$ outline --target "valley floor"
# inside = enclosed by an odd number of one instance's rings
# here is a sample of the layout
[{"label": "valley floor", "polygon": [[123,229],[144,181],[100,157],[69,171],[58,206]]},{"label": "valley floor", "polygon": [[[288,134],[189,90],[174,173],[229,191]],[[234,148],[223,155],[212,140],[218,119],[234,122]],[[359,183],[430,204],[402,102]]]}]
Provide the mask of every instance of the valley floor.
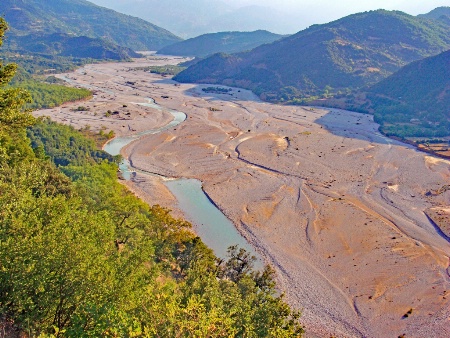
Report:
[{"label": "valley floor", "polygon": [[[202,92],[206,85],[180,85],[168,79],[134,68],[145,66],[178,63],[179,59],[154,58],[135,62],[88,65],[66,76],[75,84],[88,86],[97,91],[92,100],[82,104],[90,111],[71,111],[81,104],[66,104],[63,108],[38,111],[35,115],[46,115],[57,121],[80,127],[87,125],[93,130],[114,130],[117,136],[165,125],[171,118],[171,114],[135,104],[151,97],[161,106],[182,111],[188,115],[187,120],[175,128],[156,135],[148,135],[127,147],[125,152],[135,167],[167,176],[195,178],[202,181],[205,192],[276,270],[278,283],[292,306],[302,310],[302,321],[312,337],[399,337],[450,337],[450,241],[428,219],[424,211],[432,207],[450,213],[450,191],[443,188],[450,183],[450,161],[435,158],[379,134],[371,116],[333,109],[273,105],[261,102],[250,91],[234,89],[228,94],[214,94]],[[176,200],[160,179],[138,173],[134,182],[127,183],[137,194],[152,204],[159,204],[177,210]],[[115,114],[105,117],[108,110]]]}]

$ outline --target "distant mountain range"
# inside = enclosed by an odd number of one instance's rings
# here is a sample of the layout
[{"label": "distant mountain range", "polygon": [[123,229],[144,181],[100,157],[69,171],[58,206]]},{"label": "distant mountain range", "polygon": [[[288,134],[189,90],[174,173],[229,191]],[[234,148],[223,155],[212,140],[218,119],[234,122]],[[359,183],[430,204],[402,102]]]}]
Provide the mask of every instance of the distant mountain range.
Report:
[{"label": "distant mountain range", "polygon": [[172,0],[168,1],[154,0],[91,0],[98,4],[125,13],[145,19],[167,29],[184,38],[189,38],[212,32],[237,31],[253,31],[261,29],[279,33],[292,33],[305,26],[304,20],[299,20],[298,16],[291,13],[287,13],[277,10],[277,5],[270,7],[260,5],[234,6],[222,0]]},{"label": "distant mountain range", "polygon": [[248,52],[229,55],[225,54],[216,54],[194,65],[177,75],[174,79],[180,82],[213,83],[249,88],[266,100],[287,101],[310,99],[365,86],[380,81],[410,62],[434,55],[450,48],[450,27],[441,21],[411,16],[405,13],[396,11],[377,10],[352,15],[324,25],[314,25],[296,34],[267,45],[260,46]]},{"label": "distant mountain range", "polygon": [[260,45],[273,42],[282,38],[284,36],[261,30],[251,32],[225,32],[205,34],[197,37],[185,40],[163,48],[157,52],[160,54],[182,56],[186,56],[205,57],[219,52],[234,53],[250,50]]},{"label": "distant mountain range", "polygon": [[[104,40],[111,44],[122,46],[135,50],[155,50],[182,40],[166,30],[141,19],[118,13],[112,10],[100,7],[84,0],[1,0],[0,5],[0,12],[9,23],[10,29],[8,39],[13,40],[17,37],[32,34],[41,36],[41,42],[46,44],[45,37],[55,33],[73,36],[86,36],[90,38]],[[4,44],[8,47],[8,41]]]}]

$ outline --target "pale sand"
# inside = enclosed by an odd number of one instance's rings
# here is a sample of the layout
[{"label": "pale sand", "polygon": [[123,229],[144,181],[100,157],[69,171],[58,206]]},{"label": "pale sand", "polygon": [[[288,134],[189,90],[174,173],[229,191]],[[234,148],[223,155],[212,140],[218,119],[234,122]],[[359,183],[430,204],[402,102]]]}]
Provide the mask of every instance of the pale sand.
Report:
[{"label": "pale sand", "polygon": [[[289,303],[303,312],[302,320],[312,337],[397,337],[403,334],[407,337],[450,337],[450,284],[449,269],[450,243],[437,232],[423,211],[431,207],[449,208],[450,190],[438,195],[425,196],[428,191],[437,191],[450,181],[450,167],[447,162],[438,160],[379,134],[371,116],[338,110],[273,105],[261,102],[250,91],[234,89],[233,96],[206,94],[200,90],[206,85],[176,85],[173,81],[139,71],[125,71],[144,64],[168,64],[163,60],[131,63],[89,65],[69,76],[76,77],[80,83],[88,83],[112,91],[115,95],[101,94],[85,105],[101,105],[102,109],[126,104],[135,111],[129,120],[99,119],[84,113],[68,114],[65,122],[78,126],[87,123],[96,129],[108,122],[107,129],[113,129],[119,134],[127,133],[126,124],[139,131],[163,125],[170,117],[166,114],[129,104],[150,96],[163,106],[185,112],[188,116],[186,121],[172,130],[148,136],[125,149],[135,167],[170,176],[196,178],[201,180],[207,193],[244,235],[276,269],[278,282]],[[150,203],[175,208],[177,202],[160,180],[140,175],[132,188]],[[59,108],[36,113],[49,115],[58,120],[77,104],[68,104],[61,115]],[[402,318],[411,308],[412,315]],[[127,85],[125,81],[134,81],[135,85]]]}]

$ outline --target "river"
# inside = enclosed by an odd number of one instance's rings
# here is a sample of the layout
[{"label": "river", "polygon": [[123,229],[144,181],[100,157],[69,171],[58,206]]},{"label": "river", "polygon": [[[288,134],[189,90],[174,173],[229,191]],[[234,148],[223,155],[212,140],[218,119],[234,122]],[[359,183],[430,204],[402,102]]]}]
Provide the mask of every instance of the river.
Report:
[{"label": "river", "polygon": [[[255,265],[258,269],[262,267],[262,260],[256,251],[237,230],[232,222],[211,202],[202,189],[202,184],[199,180],[182,178],[178,179],[160,176],[163,179],[165,184],[176,198],[178,202],[178,207],[185,215],[186,219],[195,225],[195,229],[197,234],[207,246],[211,248],[218,257],[225,258],[229,246],[236,245],[246,250],[257,258]],[[122,149],[132,142],[138,140],[145,135],[156,134],[174,127],[186,120],[186,113],[168,109],[167,110],[173,116],[173,120],[165,126],[122,137],[117,137],[110,141],[104,146],[104,150],[112,155],[119,155]],[[125,180],[130,180],[134,171],[138,171],[140,174],[157,176],[143,171],[133,169],[126,158],[118,165]],[[136,104],[153,108],[159,110],[166,110],[149,98],[147,103],[134,103]]]}]

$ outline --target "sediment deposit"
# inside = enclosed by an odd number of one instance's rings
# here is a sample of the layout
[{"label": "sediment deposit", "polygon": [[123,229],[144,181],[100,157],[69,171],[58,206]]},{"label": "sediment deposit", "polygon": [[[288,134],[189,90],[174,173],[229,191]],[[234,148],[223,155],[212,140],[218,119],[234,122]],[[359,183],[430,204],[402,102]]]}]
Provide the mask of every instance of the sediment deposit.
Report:
[{"label": "sediment deposit", "polygon": [[[75,84],[95,86],[96,94],[92,100],[82,104],[91,108],[86,112],[72,112],[79,103],[35,113],[79,127],[89,124],[93,130],[112,130],[121,135],[160,126],[170,121],[170,114],[133,104],[151,96],[161,106],[185,112],[188,116],[187,120],[175,128],[156,135],[148,135],[128,146],[125,154],[136,168],[169,176],[201,179],[206,193],[276,270],[278,283],[292,306],[302,310],[302,321],[310,335],[320,337],[397,337],[450,337],[450,285],[449,268],[450,242],[425,214],[425,210],[450,210],[450,190],[443,189],[450,181],[450,162],[432,157],[409,146],[382,136],[371,116],[334,109],[275,105],[262,102],[249,91],[235,88],[227,94],[204,93],[205,85],[180,85],[170,80],[134,68],[147,65],[176,63],[181,60],[154,58],[130,63],[117,63],[88,65],[74,73],[66,74]],[[176,201],[159,179],[137,173],[135,181],[129,183],[135,191],[149,202],[176,209]],[[115,116],[103,117],[106,110],[119,111]]]}]

